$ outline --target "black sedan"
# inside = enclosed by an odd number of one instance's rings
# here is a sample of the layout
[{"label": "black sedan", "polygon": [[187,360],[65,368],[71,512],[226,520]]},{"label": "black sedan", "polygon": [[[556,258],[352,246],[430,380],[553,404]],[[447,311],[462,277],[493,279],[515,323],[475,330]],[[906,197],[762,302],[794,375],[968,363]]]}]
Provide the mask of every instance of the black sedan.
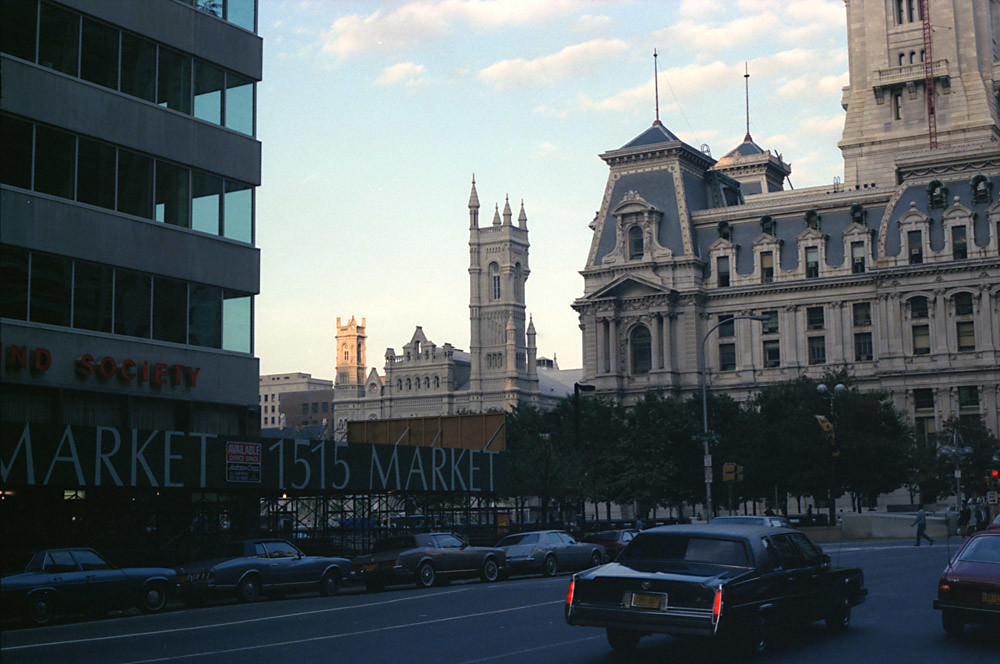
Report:
[{"label": "black sedan", "polygon": [[968,538],[943,571],[938,586],[938,597],[934,602],[934,608],[942,611],[942,625],[947,634],[956,636],[962,633],[966,624],[995,624],[1000,626],[1000,530],[986,530],[975,534]]},{"label": "black sedan", "polygon": [[503,549],[471,546],[453,533],[440,532],[395,536],[375,543],[372,553],[356,557],[352,562],[352,577],[363,582],[369,591],[376,591],[393,584],[412,583],[424,588],[462,578],[478,578],[486,582],[494,582],[503,574],[506,560]]},{"label": "black sedan", "polygon": [[567,595],[565,613],[568,624],[606,627],[609,644],[617,651],[632,651],[643,635],[657,633],[731,639],[757,652],[764,652],[773,633],[783,627],[824,619],[829,629],[835,632],[848,628],[852,607],[861,603],[867,594],[861,569],[832,567],[829,558],[800,531],[777,527],[711,524],[668,526],[641,531],[614,562],[574,575]]},{"label": "black sedan", "polygon": [[0,604],[7,615],[19,615],[35,626],[48,624],[59,614],[102,612],[113,609],[137,607],[149,613],[161,611],[176,590],[176,571],[168,568],[118,568],[106,560],[92,548],[59,548],[40,551],[33,555],[24,572],[3,577],[0,581]]},{"label": "black sedan", "polygon": [[350,561],[345,558],[307,555],[291,543],[280,539],[253,539],[231,543],[225,557],[186,564],[179,569],[180,594],[187,604],[200,604],[208,598],[234,596],[242,602],[254,602],[266,593],[271,595],[317,591],[324,596],[337,594],[341,584],[350,575]]},{"label": "black sedan", "polygon": [[553,576],[560,570],[582,570],[599,565],[607,558],[603,547],[596,543],[580,542],[564,531],[556,530],[531,531],[508,535],[499,541],[497,546],[506,552],[508,574],[540,573],[546,576]]}]

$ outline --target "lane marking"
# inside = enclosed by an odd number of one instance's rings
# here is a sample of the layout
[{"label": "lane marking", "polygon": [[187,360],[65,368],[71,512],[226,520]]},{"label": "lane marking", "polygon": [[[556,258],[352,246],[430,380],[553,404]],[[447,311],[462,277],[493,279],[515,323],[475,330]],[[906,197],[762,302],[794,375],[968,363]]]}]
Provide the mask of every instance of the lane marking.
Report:
[{"label": "lane marking", "polygon": [[483,658],[465,661],[459,664],[477,664],[529,653],[538,652],[547,649],[572,645],[586,641],[605,638],[602,634],[589,637],[556,643],[499,654]]}]

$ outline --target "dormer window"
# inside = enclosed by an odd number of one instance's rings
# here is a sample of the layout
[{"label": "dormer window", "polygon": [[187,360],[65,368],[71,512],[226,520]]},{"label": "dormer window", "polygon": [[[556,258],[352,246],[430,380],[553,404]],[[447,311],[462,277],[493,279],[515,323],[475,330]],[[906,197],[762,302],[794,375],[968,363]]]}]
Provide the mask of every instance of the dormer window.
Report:
[{"label": "dormer window", "polygon": [[718,225],[717,231],[720,238],[727,240],[731,240],[731,227],[728,221],[721,221]]},{"label": "dormer window", "polygon": [[991,194],[992,184],[987,177],[979,173],[971,180],[970,184],[972,192],[972,200],[974,204],[984,204],[990,202]]},{"label": "dormer window", "polygon": [[772,236],[775,236],[776,232],[776,222],[770,215],[766,215],[760,218],[760,225],[762,233]]},{"label": "dormer window", "polygon": [[820,230],[820,222],[821,216],[814,210],[807,211],[805,216],[805,220],[807,227],[817,230]]},{"label": "dormer window", "polygon": [[721,256],[717,258],[717,282],[719,287],[730,287],[730,262],[728,256]]},{"label": "dormer window", "polygon": [[934,180],[927,185],[928,205],[931,209],[943,208],[946,204],[948,193],[948,188],[943,185],[939,180]]},{"label": "dormer window", "polygon": [[628,232],[629,259],[641,259],[644,253],[644,249],[642,231],[638,226],[632,226]]},{"label": "dormer window", "polygon": [[761,283],[772,283],[774,279],[774,256],[772,251],[765,251],[760,253],[761,261]]},{"label": "dormer window", "polygon": [[968,258],[967,239],[967,230],[965,226],[955,226],[951,228],[953,260],[962,260]]},{"label": "dormer window", "polygon": [[851,206],[850,215],[852,223],[864,226],[866,222],[866,209],[860,204],[855,204]]},{"label": "dormer window", "polygon": [[851,256],[852,274],[859,274],[864,273],[866,268],[865,259],[864,242],[857,241],[851,243]]},{"label": "dormer window", "polygon": [[909,255],[909,264],[921,264],[923,260],[922,232],[918,230],[914,230],[907,233],[907,239]]},{"label": "dormer window", "polygon": [[806,272],[806,278],[817,278],[819,275],[819,255],[818,248],[814,246],[810,246],[805,248]]}]

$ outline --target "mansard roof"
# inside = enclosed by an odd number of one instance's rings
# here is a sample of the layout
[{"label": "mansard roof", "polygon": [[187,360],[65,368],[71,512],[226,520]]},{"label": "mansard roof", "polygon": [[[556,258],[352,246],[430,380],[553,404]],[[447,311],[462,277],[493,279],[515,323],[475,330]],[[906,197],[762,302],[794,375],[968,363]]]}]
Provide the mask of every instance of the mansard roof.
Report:
[{"label": "mansard roof", "polygon": [[623,146],[621,149],[626,149],[664,143],[679,141],[678,137],[657,121],[652,126]]}]

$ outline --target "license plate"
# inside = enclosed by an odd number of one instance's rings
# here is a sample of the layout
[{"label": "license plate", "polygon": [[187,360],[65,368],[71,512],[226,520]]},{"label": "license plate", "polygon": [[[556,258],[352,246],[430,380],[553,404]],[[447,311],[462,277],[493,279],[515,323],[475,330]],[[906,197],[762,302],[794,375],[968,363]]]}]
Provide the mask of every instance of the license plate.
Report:
[{"label": "license plate", "polygon": [[632,592],[627,599],[626,605],[635,608],[661,610],[666,608],[667,604],[667,595],[663,593]]},{"label": "license plate", "polygon": [[982,592],[982,602],[992,604],[1000,604],[1000,592]]},{"label": "license plate", "polygon": [[364,569],[367,572],[373,572],[376,568],[376,564],[372,563],[365,566]]}]

